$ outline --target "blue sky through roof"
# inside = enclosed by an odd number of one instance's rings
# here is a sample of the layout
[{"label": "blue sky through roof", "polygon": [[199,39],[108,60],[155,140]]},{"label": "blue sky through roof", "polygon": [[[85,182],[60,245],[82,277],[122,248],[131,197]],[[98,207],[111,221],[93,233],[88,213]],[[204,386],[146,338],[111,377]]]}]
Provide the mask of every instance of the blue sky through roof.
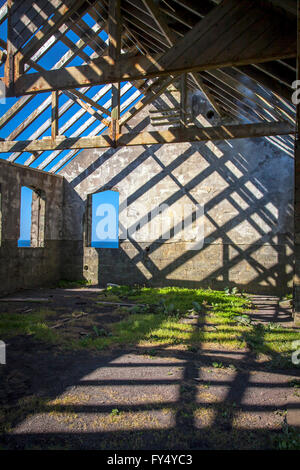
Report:
[{"label": "blue sky through roof", "polygon": [[[92,196],[93,205],[92,224],[92,245],[99,247],[118,247],[118,226],[119,194],[113,191],[106,191]],[[14,140],[24,140],[32,138],[38,139],[51,135],[51,93],[42,93],[31,97],[22,109],[0,129],[0,138],[6,138],[17,129],[19,125],[39,107],[43,105],[43,110],[23,131],[13,135]],[[65,111],[61,113],[59,120],[59,127],[64,136],[68,137],[74,135],[98,135],[107,130],[98,119],[94,119],[77,104],[68,105],[69,98],[62,93],[59,97],[59,107],[65,107]],[[22,186],[21,191],[20,238],[18,242],[18,246],[30,246],[31,215],[32,189]],[[50,157],[55,157],[42,169],[49,171],[62,160],[67,159],[58,171],[62,169],[82,151],[65,150],[59,153],[50,151],[44,152],[28,166],[37,168]],[[46,69],[52,68],[69,49],[61,41],[57,41],[37,62]],[[101,86],[92,86],[86,91],[86,95],[91,98],[96,97],[96,101],[103,106],[107,106],[107,102],[111,100],[111,90],[107,85]],[[4,115],[20,98],[6,98],[6,102],[0,105],[0,116]],[[125,86],[121,99],[121,105],[138,90],[134,87],[125,91],[127,82],[122,82],[121,89]],[[108,223],[116,229],[113,237],[111,230],[107,239],[99,237],[102,228],[105,232]],[[20,153],[15,162],[24,165],[31,156],[30,152]],[[6,42],[7,36],[7,20],[0,25],[0,38]],[[76,56],[66,65],[71,66],[81,66],[84,62],[81,57]],[[70,30],[65,34],[74,44],[80,39],[77,34]],[[82,18],[91,29],[97,23],[87,14]],[[91,44],[82,49],[87,55],[91,55],[94,51]],[[100,31],[99,36],[103,41],[107,41],[108,37],[105,31]],[[6,160],[11,154],[0,153],[0,158]],[[0,75],[4,76],[4,66],[3,63],[0,67]],[[131,103],[130,107],[140,100],[142,94]],[[75,122],[70,125],[68,121],[75,116]],[[121,115],[129,109],[127,107],[121,111]],[[0,0],[0,7],[4,4],[5,0]],[[34,69],[30,69],[28,73],[33,73]],[[43,104],[48,98],[48,104]],[[100,207],[104,208],[102,213]],[[110,206],[111,210],[107,210]]]},{"label": "blue sky through roof", "polygon": [[[0,138],[7,138],[35,110],[40,106],[43,106],[43,110],[37,118],[30,123],[26,129],[13,136],[14,140],[24,140],[32,138],[38,139],[51,135],[51,93],[41,93],[32,97],[21,110],[0,129]],[[83,110],[78,104],[74,103],[70,105],[70,99],[62,93],[59,97],[59,106],[65,108],[65,112],[61,112],[59,119],[59,123],[60,133],[68,137],[80,135],[84,136],[91,135],[99,135],[107,130],[98,119],[94,119],[91,115]],[[40,166],[50,156],[56,158],[41,169],[49,171],[64,158],[67,159],[62,167],[56,171],[59,171],[81,152],[72,152],[68,150],[61,152],[57,155],[53,152],[44,152],[28,166],[35,168]],[[38,64],[47,69],[53,67],[64,54],[69,50],[61,41],[57,41],[38,61]],[[96,101],[103,106],[107,106],[108,102],[111,98],[111,91],[108,86],[92,86],[86,93],[88,97],[92,98],[96,96]],[[19,98],[7,98],[5,104],[0,104],[0,115],[4,115]],[[32,156],[28,153],[20,153],[14,162],[24,164]],[[134,86],[121,96],[121,105],[137,91]],[[7,34],[7,20],[0,27],[0,35],[1,39],[6,40]],[[78,35],[70,30],[65,34],[74,44],[80,39]],[[91,28],[96,24],[89,14],[85,14],[83,17],[84,22]],[[66,65],[76,65],[80,66],[84,63],[83,59],[77,56],[73,60]],[[93,42],[82,50],[89,55],[94,52],[92,48]],[[108,37],[105,31],[100,31],[98,35],[103,41],[107,41]],[[0,158],[7,159],[11,154],[0,153]],[[142,94],[133,101],[130,107],[140,100],[142,96]],[[4,65],[2,64],[0,71],[2,77],[4,74]],[[75,116],[75,121],[69,126],[69,120]],[[128,110],[127,106],[121,113],[122,114]],[[0,7],[5,3],[1,0]],[[42,104],[48,99],[47,105]],[[122,88],[127,83],[121,83]],[[29,73],[35,72],[31,68]]]}]

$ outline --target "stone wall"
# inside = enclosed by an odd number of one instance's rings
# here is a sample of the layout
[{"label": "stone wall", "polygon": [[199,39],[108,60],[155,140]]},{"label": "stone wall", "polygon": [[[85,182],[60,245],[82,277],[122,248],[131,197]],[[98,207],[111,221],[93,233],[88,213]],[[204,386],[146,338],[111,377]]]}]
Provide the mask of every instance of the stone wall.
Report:
[{"label": "stone wall", "polygon": [[[60,172],[65,177],[64,236],[64,247],[63,278],[76,279],[83,276],[94,283],[104,284],[108,282],[149,284],[158,285],[209,286],[213,288],[236,287],[249,292],[286,293],[292,283],[293,259],[293,165],[292,150],[280,139],[255,138],[228,141],[144,146],[113,149],[97,149],[84,151]],[[134,214],[140,222],[140,230],[120,242],[119,249],[97,249],[86,246],[85,228],[87,195],[106,189],[116,189],[120,195],[120,223],[126,225]],[[169,210],[180,217],[186,205],[203,207],[204,242],[202,247],[194,250],[192,234],[186,237],[182,231],[176,235],[171,231],[171,238],[164,240],[147,231],[151,212],[161,204],[169,206]],[[144,112],[131,120],[124,130],[131,131],[153,130],[149,120],[149,111],[178,106],[178,98],[170,92]],[[191,119],[207,126],[207,105],[196,95],[189,97]],[[164,209],[162,218],[156,217],[154,222],[161,223],[169,213]],[[213,124],[217,124],[219,119],[213,118]],[[173,219],[173,226],[179,223]]]},{"label": "stone wall", "polygon": [[[20,289],[52,284],[61,278],[61,245],[63,222],[63,178],[40,171],[23,167],[19,165],[0,161],[1,223],[0,266],[0,296]],[[20,233],[20,214],[21,186],[26,186],[41,192],[45,201],[45,214],[38,215],[41,221],[45,216],[44,237],[44,247],[18,247],[18,241]],[[37,227],[33,226],[33,233],[39,238]],[[33,225],[37,219],[35,213],[38,209],[33,214]],[[38,202],[33,198],[33,210]]]},{"label": "stone wall", "polygon": [[[292,284],[293,264],[293,150],[283,138],[261,138],[191,144],[189,143],[89,150],[83,151],[56,176],[3,161],[0,162],[0,225],[1,235],[0,258],[0,295],[23,288],[55,283],[62,278],[72,280],[85,279],[103,285],[108,282],[160,285],[177,285],[190,287],[207,286],[214,288],[236,287],[249,292],[282,294],[288,292]],[[108,189],[118,190],[120,199],[120,233],[122,237],[119,249],[98,249],[88,246],[89,232],[88,195]],[[35,225],[32,232],[35,248],[17,248],[20,229],[20,194],[22,186],[28,186],[39,191],[42,199],[33,198],[33,222],[45,219],[44,233]],[[179,107],[178,92],[170,90],[124,126],[123,132],[163,129],[154,125],[162,110]],[[199,94],[189,94],[189,120],[200,126],[220,123],[216,115],[208,117],[209,105]],[[130,230],[124,236],[124,227]],[[197,213],[199,206],[204,212]]]}]

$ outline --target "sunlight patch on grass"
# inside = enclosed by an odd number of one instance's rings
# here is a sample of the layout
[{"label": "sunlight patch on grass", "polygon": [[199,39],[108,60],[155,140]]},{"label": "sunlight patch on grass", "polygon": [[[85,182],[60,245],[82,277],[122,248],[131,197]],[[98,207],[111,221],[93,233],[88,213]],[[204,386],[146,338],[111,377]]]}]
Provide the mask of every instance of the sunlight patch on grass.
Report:
[{"label": "sunlight patch on grass", "polygon": [[[259,324],[252,321],[250,316],[245,314],[249,311],[251,303],[245,296],[232,294],[227,291],[215,291],[208,289],[192,289],[173,287],[154,288],[121,286],[108,288],[99,294],[98,301],[128,302],[134,306],[121,306],[111,312],[111,322],[97,327],[93,325],[92,314],[85,337],[70,335],[68,327],[52,330],[53,316],[58,313],[44,308],[28,314],[0,314],[0,334],[3,339],[20,334],[29,335],[44,342],[56,344],[65,349],[77,350],[82,349],[102,350],[130,345],[140,347],[145,346],[178,347],[187,349],[191,352],[196,352],[203,347],[220,347],[230,349],[249,349],[258,357],[262,354],[282,365],[291,363],[292,342],[300,338],[299,330],[284,327],[275,323]],[[119,315],[120,321],[113,321],[115,315]]]}]

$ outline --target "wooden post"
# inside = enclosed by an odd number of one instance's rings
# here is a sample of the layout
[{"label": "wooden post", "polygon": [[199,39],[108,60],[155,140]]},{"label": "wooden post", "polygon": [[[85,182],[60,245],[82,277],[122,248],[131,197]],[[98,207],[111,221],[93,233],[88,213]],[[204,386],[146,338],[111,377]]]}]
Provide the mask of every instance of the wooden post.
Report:
[{"label": "wooden post", "polygon": [[112,140],[115,141],[120,133],[120,127],[119,123],[120,115],[120,83],[115,83],[113,84],[112,85],[112,101],[111,118],[111,122],[110,127]]},{"label": "wooden post", "polygon": [[182,127],[186,127],[187,123],[187,90],[186,75],[185,73],[181,75],[180,92],[180,123]]},{"label": "wooden post", "polygon": [[[296,104],[296,136],[295,143],[294,178],[294,254],[295,252],[294,264],[293,295],[293,306],[295,323],[300,323],[300,104]],[[297,80],[300,80],[300,0],[297,0],[297,13],[298,17],[297,30]]]},{"label": "wooden post", "polygon": [[[117,61],[120,56],[121,50],[121,19],[120,0],[109,0],[109,23],[108,21],[109,38],[108,55],[114,60],[112,61]],[[112,140],[115,142],[120,132],[120,127],[119,123],[120,115],[120,83],[112,83],[112,100],[111,117],[110,132]]]},{"label": "wooden post", "polygon": [[51,117],[52,121],[51,126],[51,133],[52,141],[53,139],[54,141],[58,134],[58,91],[54,91],[53,93],[52,91],[52,112]]},{"label": "wooden post", "polygon": [[7,53],[5,65],[4,70],[4,75],[6,88],[6,92],[7,96],[13,96],[14,92],[14,45],[12,39],[12,34],[11,17],[13,4],[13,0],[7,0]]}]

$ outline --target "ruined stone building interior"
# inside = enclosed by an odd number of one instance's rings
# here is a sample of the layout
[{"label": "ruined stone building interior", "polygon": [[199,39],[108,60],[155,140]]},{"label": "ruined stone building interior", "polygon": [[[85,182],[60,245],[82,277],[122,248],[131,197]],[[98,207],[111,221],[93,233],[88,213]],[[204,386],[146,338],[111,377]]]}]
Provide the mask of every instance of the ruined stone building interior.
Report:
[{"label": "ruined stone building interior", "polygon": [[[263,2],[269,17],[266,25],[265,10],[250,3],[207,1],[193,8],[191,2],[162,2],[161,13],[156,2],[149,2],[148,9],[139,1],[123,2],[121,9],[122,23],[111,35],[119,35],[119,52],[113,41],[100,39],[99,31],[109,31],[107,24],[109,2],[62,2],[54,1],[38,2],[30,7],[31,2],[5,2],[1,9],[1,24],[11,15],[11,38],[0,43],[3,74],[8,81],[7,104],[2,106],[0,151],[1,155],[1,291],[8,292],[57,280],[86,278],[94,283],[125,282],[130,271],[130,281],[139,283],[199,285],[220,288],[238,286],[250,292],[283,293],[293,285],[293,228],[294,135],[295,106],[291,103],[292,83],[296,78],[296,17],[285,4],[278,10],[277,2]],[[120,87],[121,103],[118,129],[120,144],[96,143],[97,136],[112,137],[115,120],[111,105],[113,98],[109,78],[94,78],[92,66],[90,76],[76,77],[65,87],[63,74],[77,59],[84,64],[101,64],[101,58],[118,53],[133,64],[147,54],[152,57],[168,53],[172,59],[169,72],[153,78],[153,71],[136,73],[124,67],[114,75],[134,76],[134,81],[122,81]],[[120,219],[126,218],[129,210],[139,212],[142,227],[137,236],[121,240],[119,250],[90,248],[88,203],[91,194],[111,189],[119,193]],[[204,205],[204,247],[199,250],[189,250],[190,242],[179,235],[164,242],[147,234],[145,219],[155,207],[165,203],[176,213],[180,214],[183,204]],[[172,43],[183,44],[184,36],[191,49],[196,49],[198,24],[209,15],[207,42],[215,32],[212,20],[218,21],[222,12],[225,34],[206,51],[215,66],[201,64],[200,71],[180,73],[175,58],[171,57]],[[32,220],[32,249],[17,248],[20,229],[20,190],[22,186],[33,188],[38,199],[45,204],[44,212],[35,214]],[[25,73],[11,80],[10,66],[18,55],[29,59],[22,66]],[[242,10],[251,6],[253,32]],[[53,62],[46,77],[42,81],[47,54]],[[61,57],[54,54],[56,43],[64,45],[59,51],[68,50]],[[211,139],[200,131],[207,127],[216,133]],[[275,38],[278,25],[289,34]],[[234,126],[232,139],[228,138],[231,131],[221,126]],[[243,34],[246,42],[233,40]],[[58,8],[59,3],[66,6],[63,13]],[[126,215],[121,209],[127,199]],[[98,85],[81,87],[94,81]],[[45,15],[54,17],[46,23]],[[67,32],[74,32],[71,41]],[[227,23],[231,14],[232,25]]]},{"label": "ruined stone building interior", "polygon": [[[300,188],[299,106],[295,81],[299,77],[300,23],[297,1],[259,0],[41,0],[0,1],[0,292],[2,298],[42,287],[54,287],[60,282],[86,282],[87,287],[104,287],[108,284],[160,287],[227,289],[257,295],[282,297],[293,292],[293,310],[289,314],[291,324],[296,323],[300,310]],[[115,247],[94,244],[93,197],[106,192],[114,195],[118,208],[118,239]],[[22,197],[30,190],[29,239],[27,246],[20,244],[22,224]]]}]

